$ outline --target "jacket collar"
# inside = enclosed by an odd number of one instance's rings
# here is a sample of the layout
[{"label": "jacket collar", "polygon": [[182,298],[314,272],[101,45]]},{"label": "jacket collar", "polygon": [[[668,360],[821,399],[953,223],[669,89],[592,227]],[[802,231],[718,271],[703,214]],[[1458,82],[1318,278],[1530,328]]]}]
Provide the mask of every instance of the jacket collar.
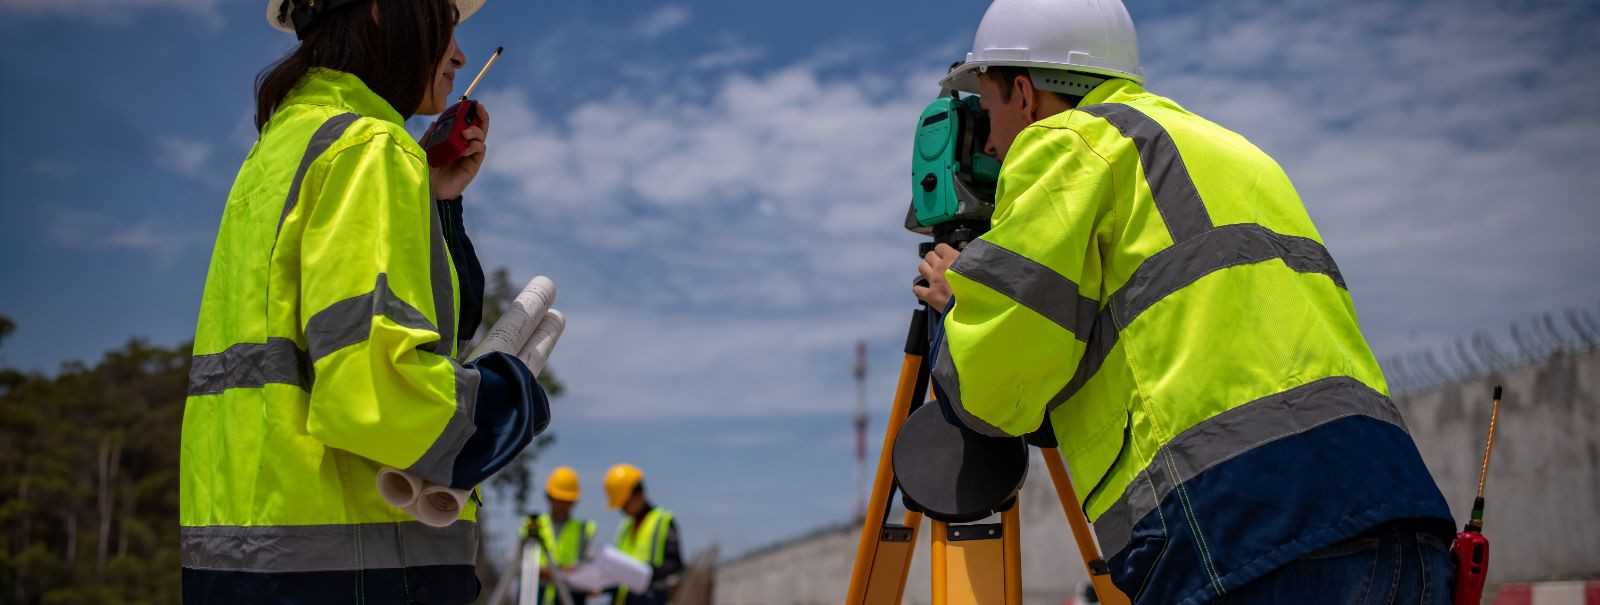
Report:
[{"label": "jacket collar", "polygon": [[1139,84],[1127,79],[1117,78],[1111,78],[1101,83],[1087,94],[1083,96],[1079,107],[1109,102],[1122,102],[1147,93]]},{"label": "jacket collar", "polygon": [[327,106],[369,117],[384,120],[403,126],[405,118],[384,99],[370,89],[358,78],[352,74],[325,68],[312,68],[288,94],[281,105],[286,106],[297,104]]}]

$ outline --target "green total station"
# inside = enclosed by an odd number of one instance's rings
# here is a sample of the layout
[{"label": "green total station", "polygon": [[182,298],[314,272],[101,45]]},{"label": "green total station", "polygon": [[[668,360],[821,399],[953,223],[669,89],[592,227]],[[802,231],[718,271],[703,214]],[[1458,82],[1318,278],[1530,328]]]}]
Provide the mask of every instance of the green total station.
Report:
[{"label": "green total station", "polygon": [[994,207],[994,196],[1000,165],[995,158],[983,152],[989,129],[987,115],[980,107],[977,96],[961,96],[952,92],[929,103],[921,114],[915,136],[912,164],[913,197],[905,228],[917,233],[934,236],[935,241],[961,246],[987,230]]}]

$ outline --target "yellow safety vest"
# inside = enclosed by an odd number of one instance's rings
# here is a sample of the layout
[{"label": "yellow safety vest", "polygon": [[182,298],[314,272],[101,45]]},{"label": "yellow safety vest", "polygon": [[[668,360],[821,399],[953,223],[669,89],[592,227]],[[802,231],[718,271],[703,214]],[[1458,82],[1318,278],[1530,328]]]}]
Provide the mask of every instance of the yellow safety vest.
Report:
[{"label": "yellow safety vest", "polygon": [[[635,530],[633,515],[627,516],[618,528],[615,540],[615,545],[619,551],[654,568],[664,564],[668,529],[674,517],[670,511],[657,507],[647,513]],[[625,603],[628,591],[625,587],[618,587],[615,603],[619,605]]]},{"label": "yellow safety vest", "polygon": [[1211,599],[1319,545],[1331,544],[1388,519],[1449,516],[1388,394],[1383,375],[1362,336],[1346,284],[1285,173],[1273,160],[1243,138],[1128,80],[1111,79],[1090,92],[1078,108],[1039,121],[1020,132],[1002,165],[991,231],[969,245],[946,274],[954,296],[934,363],[935,382],[965,425],[993,435],[1024,435],[1039,428],[1047,416],[1119,586],[1148,603]]},{"label": "yellow safety vest", "polygon": [[[560,531],[556,532],[551,517],[547,514],[540,514],[533,519],[532,524],[534,533],[540,540],[541,548],[546,552],[554,564],[561,567],[570,567],[578,565],[586,552],[596,530],[595,522],[570,517],[562,526]],[[554,584],[544,587],[542,599],[544,603],[548,604],[557,602]],[[524,540],[529,536],[529,528],[525,526],[522,532]]]},{"label": "yellow safety vest", "polygon": [[405,569],[449,565],[475,594],[471,573],[479,539],[475,504],[468,503],[460,521],[442,529],[424,526],[379,498],[374,475],[383,465],[405,470],[439,484],[451,485],[454,457],[471,434],[477,373],[456,362],[458,304],[457,280],[430,191],[425,153],[403,128],[401,115],[351,74],[314,68],[284,100],[247,156],[226,203],[202,299],[182,432],[180,516],[184,573],[341,572],[359,577],[330,583],[328,590],[351,590],[348,602],[373,598],[377,579],[393,577],[409,591],[419,575]]}]

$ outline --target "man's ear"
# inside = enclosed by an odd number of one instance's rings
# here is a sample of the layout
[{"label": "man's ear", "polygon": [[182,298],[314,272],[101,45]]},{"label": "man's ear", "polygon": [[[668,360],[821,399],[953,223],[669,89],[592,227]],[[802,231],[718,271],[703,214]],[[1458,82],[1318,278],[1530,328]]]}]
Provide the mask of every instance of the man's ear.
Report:
[{"label": "man's ear", "polygon": [[1013,96],[1021,96],[1023,113],[1029,117],[1030,121],[1036,120],[1039,117],[1036,114],[1038,107],[1038,103],[1035,97],[1036,88],[1033,85],[1029,76],[1023,75],[1018,75],[1013,82]]}]

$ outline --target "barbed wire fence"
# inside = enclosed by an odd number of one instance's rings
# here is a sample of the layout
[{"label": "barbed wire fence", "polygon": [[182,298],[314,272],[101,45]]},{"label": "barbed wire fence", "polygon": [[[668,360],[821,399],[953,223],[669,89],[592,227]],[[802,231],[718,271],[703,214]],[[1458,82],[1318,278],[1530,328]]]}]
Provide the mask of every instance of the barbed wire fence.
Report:
[{"label": "barbed wire fence", "polygon": [[1491,335],[1484,331],[1457,339],[1451,344],[1379,358],[1392,394],[1397,397],[1423,392],[1454,383],[1486,376],[1492,373],[1538,364],[1556,355],[1600,352],[1600,305],[1594,309],[1570,308],[1560,312],[1549,312],[1512,323],[1508,335]]}]

